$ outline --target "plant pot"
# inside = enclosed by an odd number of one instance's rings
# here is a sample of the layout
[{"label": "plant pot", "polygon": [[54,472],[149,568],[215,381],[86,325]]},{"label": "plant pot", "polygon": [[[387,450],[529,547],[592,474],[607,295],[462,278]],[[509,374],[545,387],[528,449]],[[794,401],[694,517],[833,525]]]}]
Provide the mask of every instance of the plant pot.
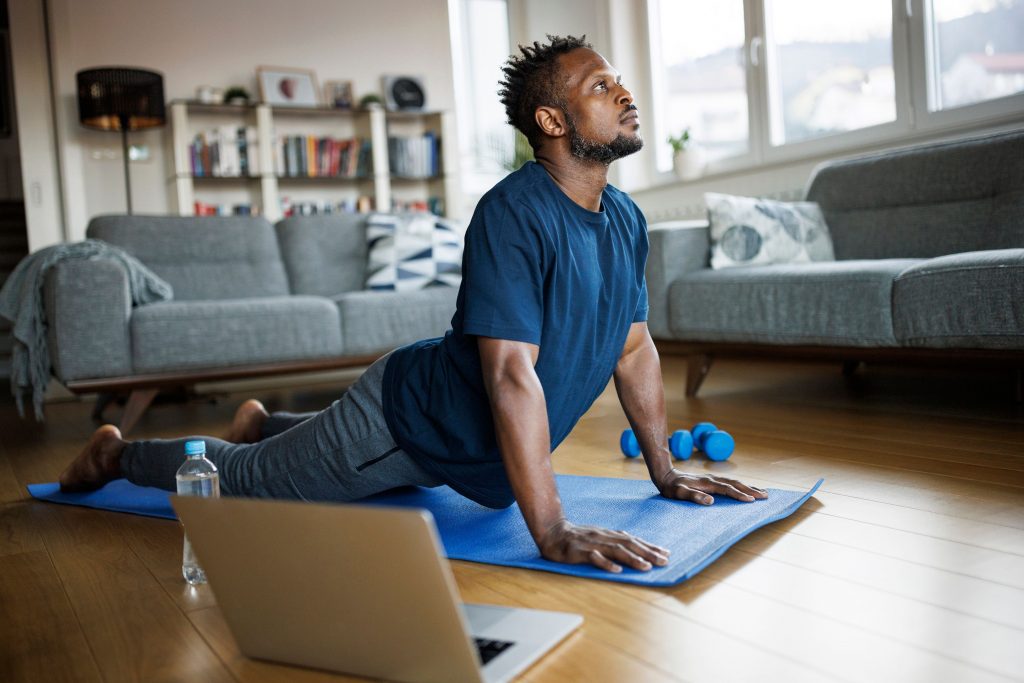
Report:
[{"label": "plant pot", "polygon": [[673,161],[674,172],[679,179],[684,180],[690,180],[698,177],[702,174],[706,162],[704,152],[700,147],[695,146],[691,146],[674,154]]}]

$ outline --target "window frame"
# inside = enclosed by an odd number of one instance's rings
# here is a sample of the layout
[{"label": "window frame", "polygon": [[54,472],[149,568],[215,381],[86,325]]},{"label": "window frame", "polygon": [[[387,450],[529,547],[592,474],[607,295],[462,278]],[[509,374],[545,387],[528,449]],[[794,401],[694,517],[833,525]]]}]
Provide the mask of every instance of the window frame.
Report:
[{"label": "window frame", "polygon": [[[746,64],[749,150],[745,153],[710,162],[696,181],[712,176],[754,170],[761,166],[783,164],[851,153],[943,134],[951,134],[987,126],[992,127],[1024,121],[1024,92],[945,110],[929,111],[929,100],[934,78],[929,72],[931,67],[929,49],[931,39],[930,0],[892,0],[892,40],[896,117],[893,121],[858,129],[777,145],[771,144],[770,69],[768,65],[770,45],[767,39],[765,3],[771,0],[744,0],[745,33],[744,50]],[[662,66],[655,61],[655,51],[649,45],[645,61],[650,73],[655,116],[662,116],[657,100],[659,96],[654,87],[659,79],[654,75]],[[671,170],[658,170],[656,155],[651,154],[649,172],[653,186],[678,182]],[[659,0],[646,0],[647,31],[657,22]],[[656,129],[667,128],[660,120]]]}]

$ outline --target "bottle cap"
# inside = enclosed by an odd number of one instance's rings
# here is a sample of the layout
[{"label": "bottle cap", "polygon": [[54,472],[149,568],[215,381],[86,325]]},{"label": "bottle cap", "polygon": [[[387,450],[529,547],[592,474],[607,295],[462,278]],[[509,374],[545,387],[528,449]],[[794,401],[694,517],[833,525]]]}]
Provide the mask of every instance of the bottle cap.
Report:
[{"label": "bottle cap", "polygon": [[191,441],[187,441],[185,445],[185,455],[197,455],[201,454],[205,455],[206,451],[205,445],[205,441],[201,440],[195,440]]}]

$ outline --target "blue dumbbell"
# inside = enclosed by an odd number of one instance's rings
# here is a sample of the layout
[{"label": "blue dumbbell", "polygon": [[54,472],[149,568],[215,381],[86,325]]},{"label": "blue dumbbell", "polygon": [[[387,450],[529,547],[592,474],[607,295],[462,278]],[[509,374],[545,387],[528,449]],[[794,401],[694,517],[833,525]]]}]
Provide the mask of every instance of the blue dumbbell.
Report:
[{"label": "blue dumbbell", "polygon": [[[685,460],[689,458],[693,449],[693,440],[689,432],[685,430],[676,430],[668,440],[669,450],[676,459]],[[631,429],[625,429],[620,438],[620,449],[625,456],[631,458],[638,457],[641,453],[641,449],[635,435]]]},{"label": "blue dumbbell", "polygon": [[694,446],[694,440],[690,431],[684,430],[678,430],[673,433],[669,439],[669,449],[671,453],[676,460],[687,460],[691,457]]},{"label": "blue dumbbell", "polygon": [[641,449],[635,435],[631,429],[627,429],[622,432],[620,439],[620,449],[624,455],[629,458],[637,458],[641,453]]},{"label": "blue dumbbell", "polygon": [[693,426],[692,435],[695,447],[706,455],[712,461],[723,461],[728,459],[735,450],[735,441],[730,434],[717,428],[712,422],[701,422]]}]

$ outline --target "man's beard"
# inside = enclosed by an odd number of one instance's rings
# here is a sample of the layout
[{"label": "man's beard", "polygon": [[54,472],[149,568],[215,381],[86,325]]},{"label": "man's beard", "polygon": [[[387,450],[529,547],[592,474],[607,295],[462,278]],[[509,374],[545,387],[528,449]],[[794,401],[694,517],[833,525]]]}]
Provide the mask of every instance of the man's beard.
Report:
[{"label": "man's beard", "polygon": [[610,144],[584,138],[578,131],[573,118],[568,112],[564,110],[570,135],[570,151],[573,156],[586,161],[592,161],[608,165],[616,160],[639,151],[643,145],[643,141],[640,136],[628,137],[620,133]]}]

